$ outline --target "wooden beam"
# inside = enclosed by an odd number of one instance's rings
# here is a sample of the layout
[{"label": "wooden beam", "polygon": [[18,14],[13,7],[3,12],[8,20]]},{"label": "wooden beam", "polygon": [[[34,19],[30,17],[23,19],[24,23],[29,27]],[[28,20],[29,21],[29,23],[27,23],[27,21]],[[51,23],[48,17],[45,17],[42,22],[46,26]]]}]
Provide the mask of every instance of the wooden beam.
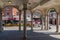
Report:
[{"label": "wooden beam", "polygon": [[40,3],[40,5],[42,5],[48,2],[49,1],[51,0],[42,0]]},{"label": "wooden beam", "polygon": [[31,10],[35,8],[39,5],[42,5],[48,2],[49,1],[51,0],[43,0],[37,4],[29,9],[31,9]]}]

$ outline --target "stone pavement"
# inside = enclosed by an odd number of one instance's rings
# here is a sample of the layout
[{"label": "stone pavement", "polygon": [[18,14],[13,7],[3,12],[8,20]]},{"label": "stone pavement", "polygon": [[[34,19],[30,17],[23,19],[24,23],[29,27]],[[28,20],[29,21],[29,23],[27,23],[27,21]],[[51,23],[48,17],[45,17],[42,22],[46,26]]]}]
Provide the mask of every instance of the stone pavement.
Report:
[{"label": "stone pavement", "polygon": [[[29,29],[29,30],[27,30],[27,40],[60,40],[60,34],[57,33],[55,33],[55,28],[53,27],[52,29],[49,30],[40,30],[39,28],[34,28],[34,30],[32,32],[28,26],[27,29]],[[18,27],[14,27],[14,28],[10,29],[10,27],[8,27],[8,29],[7,28],[4,28],[5,29],[3,32],[0,32],[0,40],[22,40],[23,39],[23,30],[20,31],[18,31]],[[13,30],[13,29],[15,29]],[[38,29],[36,30],[36,29]],[[7,29],[7,30],[6,29]],[[9,29],[9,30],[8,29]],[[17,29],[17,30],[16,30]],[[53,30],[52,30],[53,29]]]}]

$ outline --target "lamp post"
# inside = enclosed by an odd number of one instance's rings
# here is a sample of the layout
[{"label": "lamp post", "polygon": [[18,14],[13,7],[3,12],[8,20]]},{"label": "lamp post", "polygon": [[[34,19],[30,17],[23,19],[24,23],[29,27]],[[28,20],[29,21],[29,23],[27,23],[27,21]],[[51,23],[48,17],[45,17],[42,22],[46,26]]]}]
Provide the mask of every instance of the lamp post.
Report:
[{"label": "lamp post", "polygon": [[24,17],[24,23],[23,34],[23,40],[27,40],[27,36],[26,29],[26,16],[27,4],[28,0],[23,0],[23,5]]}]

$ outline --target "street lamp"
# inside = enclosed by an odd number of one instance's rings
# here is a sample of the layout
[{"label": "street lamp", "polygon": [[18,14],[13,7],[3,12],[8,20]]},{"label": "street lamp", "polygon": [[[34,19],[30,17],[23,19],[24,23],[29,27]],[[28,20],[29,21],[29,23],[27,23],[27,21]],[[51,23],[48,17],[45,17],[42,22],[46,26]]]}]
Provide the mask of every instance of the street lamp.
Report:
[{"label": "street lamp", "polygon": [[10,4],[13,3],[9,0],[8,3]]}]

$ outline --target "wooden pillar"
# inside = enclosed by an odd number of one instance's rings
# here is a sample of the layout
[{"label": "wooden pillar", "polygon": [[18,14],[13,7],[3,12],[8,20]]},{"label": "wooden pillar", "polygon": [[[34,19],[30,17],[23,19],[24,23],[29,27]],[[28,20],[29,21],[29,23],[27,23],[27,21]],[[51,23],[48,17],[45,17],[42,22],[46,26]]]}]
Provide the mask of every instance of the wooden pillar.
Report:
[{"label": "wooden pillar", "polygon": [[23,6],[24,16],[24,22],[23,33],[23,40],[27,40],[27,36],[26,25],[26,15],[27,5],[26,0],[24,0]]},{"label": "wooden pillar", "polygon": [[2,9],[0,7],[0,31],[1,33],[3,29],[2,24]]},{"label": "wooden pillar", "polygon": [[19,10],[19,32],[21,29],[21,10]]},{"label": "wooden pillar", "polygon": [[33,31],[33,14],[31,10],[31,31]]},{"label": "wooden pillar", "polygon": [[56,23],[56,32],[58,32],[58,27],[59,29],[58,24],[58,14],[57,12]]}]

